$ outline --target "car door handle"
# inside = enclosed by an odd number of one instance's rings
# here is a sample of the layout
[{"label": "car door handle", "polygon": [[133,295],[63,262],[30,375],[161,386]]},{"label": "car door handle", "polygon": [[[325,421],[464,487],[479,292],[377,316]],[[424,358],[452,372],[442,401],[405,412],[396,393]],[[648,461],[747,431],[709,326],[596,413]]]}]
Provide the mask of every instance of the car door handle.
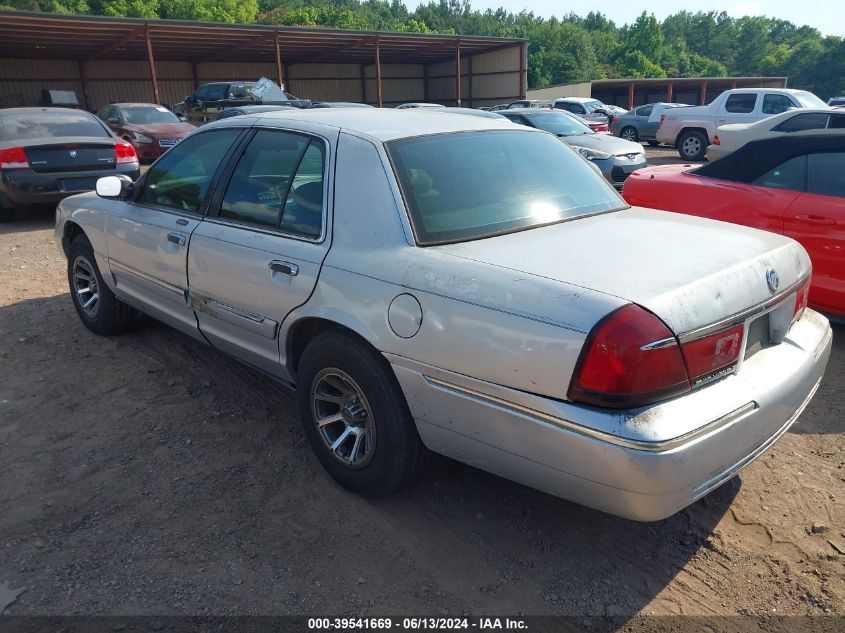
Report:
[{"label": "car door handle", "polygon": [[268,264],[268,268],[273,272],[277,272],[286,274],[292,277],[298,275],[299,271],[299,267],[295,264],[278,260],[273,260]]},{"label": "car door handle", "polygon": [[186,242],[186,236],[180,233],[172,232],[167,235],[167,240],[172,243],[176,244],[180,246],[184,246]]},{"label": "car door handle", "polygon": [[816,224],[832,225],[835,224],[835,220],[824,216],[814,215],[797,215],[795,219]]}]

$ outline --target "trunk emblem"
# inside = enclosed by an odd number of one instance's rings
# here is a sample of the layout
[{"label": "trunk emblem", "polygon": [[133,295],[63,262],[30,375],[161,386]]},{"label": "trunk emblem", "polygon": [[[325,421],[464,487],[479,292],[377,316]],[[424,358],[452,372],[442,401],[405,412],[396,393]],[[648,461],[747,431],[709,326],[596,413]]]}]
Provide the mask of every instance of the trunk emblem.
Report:
[{"label": "trunk emblem", "polygon": [[778,288],[779,284],[779,278],[777,272],[773,268],[769,267],[766,270],[766,280],[769,288],[772,293],[776,292]]},{"label": "trunk emblem", "polygon": [[70,157],[75,159],[77,156],[77,151],[75,150],[71,150],[69,153]]}]

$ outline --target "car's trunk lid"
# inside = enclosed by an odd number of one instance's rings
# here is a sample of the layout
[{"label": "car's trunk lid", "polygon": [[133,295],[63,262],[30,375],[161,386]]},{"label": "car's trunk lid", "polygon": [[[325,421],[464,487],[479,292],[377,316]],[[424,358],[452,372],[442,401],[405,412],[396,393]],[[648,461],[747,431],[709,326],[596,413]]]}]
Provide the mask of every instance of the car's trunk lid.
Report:
[{"label": "car's trunk lid", "polygon": [[25,151],[32,170],[38,173],[70,172],[79,171],[104,170],[115,169],[115,154],[114,143],[110,138],[95,139],[68,137],[33,140],[26,141]]},{"label": "car's trunk lid", "polygon": [[[773,233],[701,218],[639,208],[623,210],[487,239],[434,247],[451,255],[606,293],[643,306],[658,315],[678,335],[705,327],[768,301],[806,276],[810,269],[810,261],[804,249],[794,241]],[[778,277],[778,288],[773,293],[767,281],[767,269],[773,269]]]}]

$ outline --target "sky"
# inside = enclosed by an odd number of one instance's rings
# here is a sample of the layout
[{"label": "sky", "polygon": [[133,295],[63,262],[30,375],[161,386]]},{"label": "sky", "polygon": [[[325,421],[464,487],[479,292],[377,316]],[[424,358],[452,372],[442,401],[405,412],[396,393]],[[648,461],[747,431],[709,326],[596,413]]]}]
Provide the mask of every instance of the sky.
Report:
[{"label": "sky", "polygon": [[[620,26],[625,23],[632,23],[643,10],[655,14],[660,21],[668,15],[684,9],[691,11],[725,11],[734,18],[746,15],[763,15],[788,20],[798,25],[806,24],[815,27],[825,35],[845,36],[845,0],[811,0],[804,2],[797,0],[739,0],[732,2],[725,0],[649,0],[643,3],[632,0],[608,0],[604,2],[562,2],[558,0],[470,0],[472,8],[482,10],[489,8],[495,9],[501,6],[507,10],[516,13],[526,9],[544,17],[561,16],[571,12],[584,16],[591,10],[599,10]],[[406,3],[412,7],[425,2],[412,0]]]}]

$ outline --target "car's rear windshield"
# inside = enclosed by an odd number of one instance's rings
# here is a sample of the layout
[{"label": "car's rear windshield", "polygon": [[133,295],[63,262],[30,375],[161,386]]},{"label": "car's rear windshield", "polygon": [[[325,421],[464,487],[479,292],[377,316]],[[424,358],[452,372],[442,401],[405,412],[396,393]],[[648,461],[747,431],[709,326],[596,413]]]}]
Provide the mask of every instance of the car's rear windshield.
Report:
[{"label": "car's rear windshield", "polygon": [[106,129],[94,116],[84,112],[71,110],[61,112],[51,111],[6,112],[0,113],[0,139],[8,141],[22,141],[30,139],[37,139],[57,137],[94,137],[111,138]]},{"label": "car's rear windshield", "polygon": [[828,105],[816,95],[807,91],[798,91],[792,94],[800,103],[803,107],[810,108],[823,108]]},{"label": "car's rear windshield", "polygon": [[620,209],[628,206],[594,168],[555,136],[531,131],[504,131],[492,130],[436,135],[388,142],[387,148],[402,190],[418,244],[425,245],[472,240],[554,223],[578,217]]},{"label": "car's rear windshield", "polygon": [[123,115],[126,123],[135,125],[144,124],[173,123],[180,123],[178,117],[164,107],[156,107],[151,106],[147,107],[132,107],[123,109]]},{"label": "car's rear windshield", "polygon": [[524,115],[534,127],[563,137],[570,136],[590,134],[595,134],[588,126],[569,114],[562,112],[554,112],[548,111],[528,114]]}]

